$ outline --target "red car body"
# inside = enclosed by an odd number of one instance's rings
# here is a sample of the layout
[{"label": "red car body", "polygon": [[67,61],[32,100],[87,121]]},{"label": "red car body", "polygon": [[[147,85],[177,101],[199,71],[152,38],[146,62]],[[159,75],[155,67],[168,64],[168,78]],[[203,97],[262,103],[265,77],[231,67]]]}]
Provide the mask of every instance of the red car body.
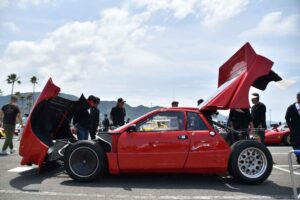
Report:
[{"label": "red car body", "polygon": [[[203,104],[202,109],[181,107],[177,108],[162,108],[151,112],[117,129],[110,132],[107,136],[99,139],[110,146],[106,152],[109,174],[117,174],[125,172],[176,172],[199,173],[223,173],[227,171],[232,151],[230,146],[211,124],[204,114],[210,110],[240,108],[250,108],[248,94],[251,86],[264,90],[268,83],[273,80],[274,74],[276,75],[271,69],[273,62],[266,58],[255,53],[250,44],[247,43],[225,63],[219,68],[219,87],[222,86],[216,96],[213,97]],[[56,126],[51,132],[47,134],[48,139],[43,138],[43,132],[39,130],[34,132],[33,123],[33,116],[35,111],[42,102],[50,100],[58,96],[60,88],[54,85],[50,78],[45,87],[38,98],[28,119],[20,145],[19,153],[22,157],[21,165],[34,164],[41,166],[49,157],[52,143],[46,140],[54,140],[60,138],[61,126],[66,120],[67,112],[61,114]],[[130,127],[137,124],[150,117],[162,112],[179,112],[183,114],[183,121],[184,127],[182,130],[170,131],[147,132],[147,134],[138,131],[134,132],[129,131]],[[199,116],[205,126],[205,130],[187,130],[187,113],[193,113]]]},{"label": "red car body", "polygon": [[267,130],[265,132],[265,141],[264,139],[265,144],[270,145],[281,145],[279,144],[291,145],[290,138],[290,131],[287,127],[287,129],[283,129],[275,128],[277,129]]}]

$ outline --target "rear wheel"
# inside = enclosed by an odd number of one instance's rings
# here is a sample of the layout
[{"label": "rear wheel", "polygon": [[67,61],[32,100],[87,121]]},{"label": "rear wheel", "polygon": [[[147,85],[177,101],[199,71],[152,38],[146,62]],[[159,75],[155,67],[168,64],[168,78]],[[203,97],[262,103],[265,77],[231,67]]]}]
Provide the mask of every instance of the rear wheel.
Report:
[{"label": "rear wheel", "polygon": [[244,183],[253,184],[260,183],[266,180],[270,174],[272,170],[273,162],[272,157],[268,149],[262,144],[256,141],[246,140],[237,142],[232,150],[229,169],[232,176],[239,181]]},{"label": "rear wheel", "polygon": [[67,148],[64,158],[65,168],[70,177],[77,181],[85,182],[94,180],[95,179],[104,173],[106,162],[104,150],[102,148],[97,142],[84,140],[83,141],[79,141],[73,144]]},{"label": "rear wheel", "polygon": [[285,135],[283,139],[283,144],[289,146],[291,145],[291,136],[289,133]]}]

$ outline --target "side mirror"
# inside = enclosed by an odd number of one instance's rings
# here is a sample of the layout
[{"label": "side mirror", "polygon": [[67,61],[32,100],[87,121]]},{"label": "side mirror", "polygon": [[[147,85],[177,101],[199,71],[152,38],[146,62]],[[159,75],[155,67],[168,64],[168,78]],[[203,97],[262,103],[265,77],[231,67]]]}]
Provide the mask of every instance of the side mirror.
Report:
[{"label": "side mirror", "polygon": [[130,125],[127,129],[127,132],[132,133],[132,132],[136,132],[137,130],[136,124],[134,124]]}]

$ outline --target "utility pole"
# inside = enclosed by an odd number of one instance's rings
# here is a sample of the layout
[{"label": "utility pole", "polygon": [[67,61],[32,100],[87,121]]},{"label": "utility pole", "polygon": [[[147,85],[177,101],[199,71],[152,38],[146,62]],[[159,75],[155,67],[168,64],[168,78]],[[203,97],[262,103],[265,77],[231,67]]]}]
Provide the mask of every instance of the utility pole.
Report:
[{"label": "utility pole", "polygon": [[270,115],[270,128],[271,126],[271,111],[272,111],[270,107],[269,111]]}]

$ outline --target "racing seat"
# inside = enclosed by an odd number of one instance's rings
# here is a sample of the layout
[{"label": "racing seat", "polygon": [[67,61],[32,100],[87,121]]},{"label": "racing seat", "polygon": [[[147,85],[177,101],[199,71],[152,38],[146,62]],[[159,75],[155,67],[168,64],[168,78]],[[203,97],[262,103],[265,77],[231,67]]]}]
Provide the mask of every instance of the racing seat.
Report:
[{"label": "racing seat", "polygon": [[291,150],[288,155],[288,160],[290,173],[292,186],[293,190],[293,193],[294,199],[300,199],[300,193],[298,196],[297,189],[297,188],[295,184],[294,170],[292,160],[292,155],[293,153],[298,156],[300,156],[300,149],[298,150]]}]

